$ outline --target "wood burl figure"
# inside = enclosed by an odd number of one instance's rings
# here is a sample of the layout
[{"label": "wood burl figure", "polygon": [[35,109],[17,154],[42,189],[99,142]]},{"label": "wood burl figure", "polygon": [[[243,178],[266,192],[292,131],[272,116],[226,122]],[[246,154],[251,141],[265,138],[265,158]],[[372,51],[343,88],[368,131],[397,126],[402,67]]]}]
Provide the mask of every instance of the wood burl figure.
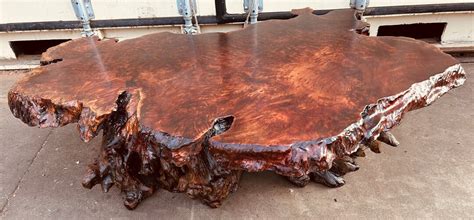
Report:
[{"label": "wood burl figure", "polygon": [[465,80],[465,73],[458,61],[434,46],[414,39],[402,37],[371,37],[364,35],[368,25],[358,20],[353,10],[335,10],[320,16],[312,14],[312,10],[297,10],[293,19],[264,21],[234,32],[193,35],[158,33],[119,42],[115,40],[100,40],[96,37],[76,39],[49,49],[42,56],[42,65],[34,69],[11,89],[8,95],[8,101],[12,114],[30,126],[57,127],[77,122],[80,137],[87,142],[103,131],[103,138],[101,150],[96,160],[89,165],[82,184],[87,188],[100,184],[105,193],[114,185],[122,191],[125,206],[133,210],[141,201],[161,188],[174,192],[182,192],[212,207],[219,207],[223,200],[238,188],[239,180],[243,172],[273,171],[299,186],[304,186],[312,181],[332,187],[344,185],[343,174],[359,169],[353,159],[364,155],[364,148],[379,153],[379,141],[394,146],[399,144],[389,130],[398,124],[406,112],[427,106],[451,89],[462,85]]}]

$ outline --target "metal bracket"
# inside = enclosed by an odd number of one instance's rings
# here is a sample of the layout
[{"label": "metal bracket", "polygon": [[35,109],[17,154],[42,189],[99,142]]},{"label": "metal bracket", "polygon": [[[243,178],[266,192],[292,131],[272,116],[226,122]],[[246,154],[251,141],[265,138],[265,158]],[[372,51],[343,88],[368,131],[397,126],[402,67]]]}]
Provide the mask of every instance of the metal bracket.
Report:
[{"label": "metal bracket", "polygon": [[262,12],[263,10],[263,0],[244,0],[243,3],[244,11],[247,12],[248,12],[250,5],[248,4],[252,3],[252,1],[257,3],[258,5],[258,12]]},{"label": "metal bracket", "polygon": [[350,0],[350,7],[352,8],[360,11],[364,11],[368,6],[370,2],[370,0]]},{"label": "metal bracket", "polygon": [[178,13],[183,16],[184,22],[185,22],[183,30],[185,34],[194,34],[198,32],[198,28],[192,24],[192,17],[197,11],[196,4],[196,0],[178,0],[176,1],[177,3]]},{"label": "metal bracket", "polygon": [[258,13],[263,11],[263,0],[244,0],[243,3],[243,7],[245,12],[249,13],[250,10],[250,23],[253,24],[257,23],[257,21]]},{"label": "metal bracket", "polygon": [[83,31],[81,32],[84,36],[89,37],[94,35],[90,25],[90,20],[95,18],[94,12],[92,7],[91,0],[71,0],[72,5],[77,18],[80,20],[83,26]]}]

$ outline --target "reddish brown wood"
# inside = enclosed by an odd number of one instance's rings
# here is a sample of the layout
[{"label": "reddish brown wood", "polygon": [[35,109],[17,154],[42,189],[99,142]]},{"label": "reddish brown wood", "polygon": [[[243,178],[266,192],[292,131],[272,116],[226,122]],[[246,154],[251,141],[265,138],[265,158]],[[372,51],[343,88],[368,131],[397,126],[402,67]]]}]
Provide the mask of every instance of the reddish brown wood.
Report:
[{"label": "reddish brown wood", "polygon": [[159,33],[119,42],[94,38],[84,38],[65,43],[48,50],[42,57],[43,66],[35,69],[9,92],[9,105],[14,115],[31,126],[54,127],[76,122],[82,138],[87,142],[102,129],[104,133],[102,151],[96,162],[89,167],[83,185],[88,188],[100,183],[106,192],[114,183],[123,191],[126,207],[132,208],[159,188],[185,193],[215,208],[237,187],[242,170],[252,172],[271,170],[286,177],[295,184],[303,186],[312,180],[334,187],[344,184],[341,175],[358,169],[352,157],[364,155],[361,145],[366,145],[375,152],[380,151],[376,138],[391,145],[399,145],[393,136],[386,132],[399,122],[405,112],[429,105],[442,94],[464,82],[465,73],[457,61],[434,46],[413,39],[398,37],[369,37],[355,33],[364,31],[364,24],[356,19],[352,10],[334,11],[322,16],[313,15],[301,9],[295,19],[266,21],[229,33],[214,33],[191,36],[168,33]]}]

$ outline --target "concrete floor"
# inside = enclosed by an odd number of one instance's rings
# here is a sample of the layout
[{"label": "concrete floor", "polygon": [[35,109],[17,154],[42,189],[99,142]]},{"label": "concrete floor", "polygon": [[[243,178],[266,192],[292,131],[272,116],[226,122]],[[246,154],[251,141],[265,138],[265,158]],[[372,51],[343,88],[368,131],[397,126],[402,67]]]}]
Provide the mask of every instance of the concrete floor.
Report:
[{"label": "concrete floor", "polygon": [[364,218],[434,218],[439,219],[474,218],[474,82],[472,78],[474,63],[464,63],[464,68],[470,73],[464,86],[450,92],[431,106],[408,114],[401,125],[393,130],[401,144],[398,148],[384,146],[380,155],[369,153],[367,157],[359,159],[360,170],[346,176],[346,185],[340,188],[332,189],[316,184],[311,184],[304,188],[297,188],[273,173],[260,173],[244,174],[239,190],[228,198],[220,209],[211,209],[197,201],[191,200],[185,195],[160,191],[145,201],[135,211],[129,211],[123,207],[120,194],[116,188],[106,194],[101,192],[100,187],[89,190],[81,187],[81,178],[87,164],[93,161],[98,153],[100,137],[87,144],[80,141],[74,125],[53,129],[30,128],[12,116],[7,105],[6,94],[10,86],[23,74],[19,72],[0,72],[0,215],[2,219],[77,219],[104,218],[124,219],[133,218],[198,219],[218,218],[223,219],[240,218],[245,219]]}]

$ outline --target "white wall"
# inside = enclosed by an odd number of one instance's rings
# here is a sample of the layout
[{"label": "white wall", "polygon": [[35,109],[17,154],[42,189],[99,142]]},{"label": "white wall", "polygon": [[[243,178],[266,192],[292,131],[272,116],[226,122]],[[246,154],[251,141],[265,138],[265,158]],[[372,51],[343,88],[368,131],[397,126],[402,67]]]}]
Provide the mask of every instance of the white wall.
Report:
[{"label": "white wall", "polygon": [[[292,9],[310,7],[314,9],[326,9],[345,8],[349,8],[349,0],[289,0],[263,0],[263,12],[280,11],[289,11]],[[243,0],[227,0],[226,3],[228,13],[244,13],[243,6]]]},{"label": "white wall", "polygon": [[[96,1],[92,0],[93,7],[96,17],[95,19],[109,19],[132,18],[159,17],[166,17],[179,16],[177,7],[176,0],[141,0],[137,1],[129,0],[104,0]],[[200,15],[215,15],[215,8],[213,0],[197,0],[196,4],[197,6],[197,13]]]},{"label": "white wall", "polygon": [[76,17],[72,8],[70,0],[0,0],[0,23],[24,22],[45,21],[70,20],[76,20]]},{"label": "white wall", "polygon": [[[299,8],[310,7],[314,9],[330,9],[345,8],[349,8],[349,0],[263,0],[263,12],[278,11],[288,11],[292,9]],[[426,4],[456,3],[472,3],[474,0],[370,0],[370,7],[385,6],[411,5]],[[242,0],[226,0],[228,13],[244,13]]]},{"label": "white wall", "polygon": [[430,4],[434,4],[455,3],[471,3],[474,1],[470,0],[371,0],[370,2],[370,6],[372,7],[385,6],[408,5],[415,5]]},{"label": "white wall", "polygon": [[[70,0],[0,0],[0,23],[29,22],[41,21],[76,20]],[[177,11],[176,0],[91,0],[95,11],[96,19],[112,19],[127,18],[160,17],[179,16]],[[310,7],[314,9],[324,9],[349,8],[349,0],[264,0],[264,11],[288,11],[292,9],[299,8]],[[473,2],[473,0],[371,0],[369,6],[384,6],[403,5],[424,4],[447,3],[462,3]],[[215,15],[215,5],[214,0],[196,0],[199,15]],[[227,0],[227,9],[229,13],[243,13],[243,0]]]},{"label": "white wall", "polygon": [[[75,15],[70,0],[0,0],[0,23],[28,22],[43,21],[76,20]],[[97,19],[141,18],[148,17],[162,17],[179,16],[177,11],[176,0],[140,0],[136,1],[132,0],[92,0],[93,8]],[[215,15],[215,8],[213,0],[197,0],[197,12],[201,15]]]}]

